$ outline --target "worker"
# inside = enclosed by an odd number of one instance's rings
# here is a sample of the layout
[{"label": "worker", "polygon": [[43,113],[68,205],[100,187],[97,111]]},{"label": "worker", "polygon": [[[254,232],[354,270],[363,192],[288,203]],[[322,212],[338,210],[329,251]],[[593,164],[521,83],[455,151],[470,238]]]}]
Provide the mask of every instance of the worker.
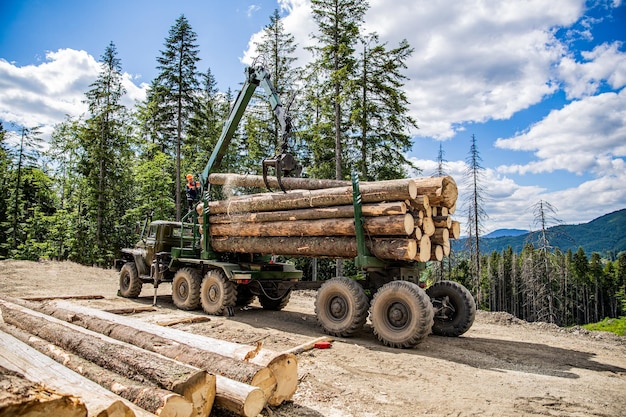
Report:
[{"label": "worker", "polygon": [[193,174],[187,174],[186,177],[187,181],[186,186],[186,195],[188,207],[189,211],[193,210],[193,206],[198,197],[198,193],[200,188],[200,182],[194,180]]}]

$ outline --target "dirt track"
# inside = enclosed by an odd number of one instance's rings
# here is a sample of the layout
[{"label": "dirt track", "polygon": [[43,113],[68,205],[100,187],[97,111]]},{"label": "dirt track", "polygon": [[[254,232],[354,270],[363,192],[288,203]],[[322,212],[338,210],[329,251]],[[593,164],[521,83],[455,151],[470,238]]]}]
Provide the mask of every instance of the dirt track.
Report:
[{"label": "dirt track", "polygon": [[[309,351],[299,355],[299,387],[293,401],[263,412],[263,416],[280,417],[328,417],[353,416],[357,417],[464,416],[626,416],[626,339],[611,334],[574,329],[564,330],[548,324],[522,322],[507,314],[479,312],[472,328],[461,338],[429,337],[415,349],[401,350],[385,348],[375,339],[368,324],[356,338],[335,340],[331,349]],[[96,308],[147,305],[152,303],[152,287],[145,285],[140,299],[130,300],[117,297],[117,275],[115,271],[84,267],[72,263],[0,261],[0,293],[16,297],[34,296],[103,295],[105,299],[74,302]],[[263,339],[264,346],[279,352],[322,335],[313,313],[314,291],[295,292],[287,306],[282,312],[264,311],[255,301],[250,308],[237,310],[234,317],[213,317],[206,323],[176,325],[180,329],[217,338],[250,344]],[[162,285],[159,290],[157,312],[135,314],[136,318],[151,322],[161,321],[203,313],[177,311],[171,302],[170,285]]]}]

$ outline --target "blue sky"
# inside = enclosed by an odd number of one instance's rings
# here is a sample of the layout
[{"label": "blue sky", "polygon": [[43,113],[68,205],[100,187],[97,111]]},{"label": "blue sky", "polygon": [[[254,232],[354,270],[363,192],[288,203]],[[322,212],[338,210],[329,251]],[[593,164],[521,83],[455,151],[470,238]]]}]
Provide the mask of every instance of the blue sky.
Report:
[{"label": "blue sky", "polygon": [[[498,228],[533,228],[532,205],[544,199],[558,210],[556,217],[567,223],[581,223],[626,206],[626,7],[622,0],[393,0],[369,0],[365,31],[378,33],[382,41],[394,47],[405,38],[415,50],[408,62],[406,90],[412,116],[418,121],[420,129],[413,132],[414,145],[408,156],[429,176],[435,171],[439,145],[444,148],[447,172],[455,178],[461,191],[456,219],[464,221],[463,200],[469,195],[463,181],[471,135],[475,135],[482,160],[487,215],[485,233]],[[275,8],[280,10],[286,28],[298,42],[298,65],[304,66],[310,58],[304,48],[312,42],[310,34],[315,31],[308,0],[182,0],[177,2],[158,0],[82,0],[3,0],[0,4],[0,119],[9,131],[17,126],[42,126],[47,133],[68,114],[75,116],[84,112],[83,95],[99,72],[98,60],[111,40],[115,43],[126,79],[127,103],[144,98],[146,85],[157,75],[156,62],[172,24],[183,13],[198,36],[201,72],[210,67],[221,90],[239,88],[245,66],[256,56],[253,45]]]}]

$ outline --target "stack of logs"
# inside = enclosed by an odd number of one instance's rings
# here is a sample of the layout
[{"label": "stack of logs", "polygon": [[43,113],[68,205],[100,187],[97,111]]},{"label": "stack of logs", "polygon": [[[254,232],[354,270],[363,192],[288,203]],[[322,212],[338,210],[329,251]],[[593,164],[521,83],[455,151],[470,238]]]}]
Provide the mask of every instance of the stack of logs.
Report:
[{"label": "stack of logs", "polygon": [[186,416],[207,417],[214,405],[242,416],[257,416],[266,405],[278,405],[292,397],[297,389],[297,359],[293,353],[278,353],[265,349],[259,344],[255,347],[201,336],[57,300],[40,303],[4,297],[0,301],[0,415],[50,415],[120,417],[142,416],[181,417]]},{"label": "stack of logs", "polygon": [[[209,202],[209,230],[212,248],[219,252],[255,253],[292,256],[342,258],[353,258],[357,256],[356,233],[354,223],[353,192],[351,182],[295,178],[283,178],[283,186],[291,191],[238,196],[223,200]],[[440,261],[450,253],[450,239],[459,237],[461,225],[450,217],[455,212],[458,193],[456,184],[450,176],[360,183],[364,229],[368,248],[373,255],[381,259],[424,262],[432,260]],[[261,176],[229,174],[210,174],[209,181],[212,185],[262,187],[264,182]],[[204,206],[201,202],[196,208],[201,223]],[[270,178],[270,186],[277,187],[276,178]]]}]

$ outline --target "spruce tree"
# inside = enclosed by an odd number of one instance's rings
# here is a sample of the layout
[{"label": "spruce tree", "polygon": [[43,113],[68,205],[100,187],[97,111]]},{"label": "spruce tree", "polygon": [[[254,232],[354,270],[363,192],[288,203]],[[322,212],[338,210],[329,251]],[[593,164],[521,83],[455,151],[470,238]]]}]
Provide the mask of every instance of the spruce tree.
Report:
[{"label": "spruce tree", "polygon": [[393,179],[406,177],[406,167],[412,167],[412,163],[403,155],[412,147],[409,130],[417,127],[416,121],[408,114],[408,101],[402,87],[406,78],[401,71],[406,68],[406,61],[414,51],[404,39],[397,48],[389,49],[385,43],[380,43],[378,35],[374,33],[362,39],[362,50],[357,65],[358,76],[355,82],[356,86],[352,112],[353,130],[359,138],[357,146],[360,152],[354,152],[355,163],[365,181]]},{"label": "spruce tree", "polygon": [[185,16],[181,15],[171,28],[165,42],[165,48],[157,59],[159,74],[155,84],[162,88],[154,88],[161,94],[159,112],[164,106],[166,114],[173,114],[173,126],[176,132],[175,145],[176,189],[175,193],[176,209],[176,219],[181,220],[181,187],[182,181],[181,168],[182,148],[188,120],[195,110],[197,105],[197,98],[196,94],[199,83],[196,65],[199,60],[198,53],[197,37]]},{"label": "spruce tree", "polygon": [[130,134],[126,108],[120,102],[126,91],[122,85],[121,66],[115,46],[111,41],[101,58],[101,70],[95,82],[91,84],[90,89],[85,95],[90,114],[80,135],[80,145],[83,151],[81,155],[80,170],[86,181],[88,199],[89,215],[96,228],[92,230],[95,248],[91,255],[93,262],[103,266],[113,258],[113,248],[118,237],[118,223],[129,205],[127,192],[130,175]]}]

